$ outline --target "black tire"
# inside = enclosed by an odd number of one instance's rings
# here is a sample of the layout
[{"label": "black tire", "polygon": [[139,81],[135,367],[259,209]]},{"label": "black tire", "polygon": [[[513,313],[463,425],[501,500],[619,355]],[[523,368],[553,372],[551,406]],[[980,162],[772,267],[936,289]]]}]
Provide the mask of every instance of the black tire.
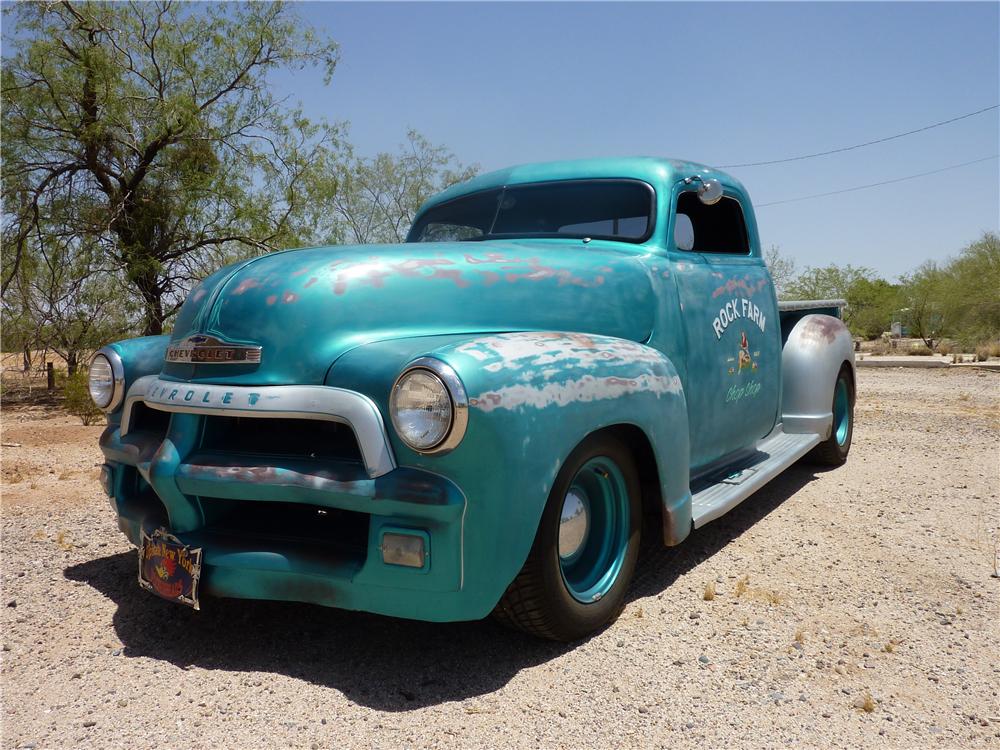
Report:
[{"label": "black tire", "polygon": [[[829,438],[814,448],[808,455],[808,460],[812,463],[829,466],[840,466],[846,462],[850,449],[853,435],[855,396],[855,390],[849,365],[845,364],[841,369],[834,387],[832,412],[834,416],[834,420]],[[846,418],[846,434],[842,434],[838,429],[838,394],[842,386],[846,391],[847,397]]]},{"label": "black tire", "polygon": [[[506,625],[542,638],[565,642],[578,640],[591,634],[615,620],[623,609],[625,596],[633,575],[639,550],[642,521],[641,489],[634,460],[628,448],[615,436],[605,433],[588,437],[570,454],[559,473],[548,498],[531,551],[521,571],[507,589],[493,613],[494,618]],[[596,459],[613,461],[620,472],[628,497],[624,499],[628,506],[627,543],[615,581],[599,600],[583,603],[572,595],[563,576],[558,547],[559,530],[564,498],[581,469]]]}]

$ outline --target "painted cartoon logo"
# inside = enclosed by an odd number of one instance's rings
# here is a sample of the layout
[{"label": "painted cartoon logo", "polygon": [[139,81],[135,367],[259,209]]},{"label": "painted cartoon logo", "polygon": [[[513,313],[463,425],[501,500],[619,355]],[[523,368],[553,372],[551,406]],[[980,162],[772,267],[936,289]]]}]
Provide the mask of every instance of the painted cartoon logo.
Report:
[{"label": "painted cartoon logo", "polygon": [[758,367],[756,360],[760,355],[760,351],[754,351],[751,355],[748,339],[746,333],[741,331],[740,347],[737,356],[728,358],[726,363],[734,363],[727,369],[730,375],[741,373],[742,371],[747,370],[752,373],[757,371]]}]

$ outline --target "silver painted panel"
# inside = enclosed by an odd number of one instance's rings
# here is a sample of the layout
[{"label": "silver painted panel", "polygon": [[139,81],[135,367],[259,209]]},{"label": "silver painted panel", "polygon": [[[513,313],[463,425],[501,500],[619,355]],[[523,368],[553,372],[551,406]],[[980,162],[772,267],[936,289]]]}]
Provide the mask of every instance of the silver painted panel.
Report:
[{"label": "silver painted panel", "polygon": [[834,386],[841,367],[848,362],[854,376],[854,361],[853,340],[847,327],[840,319],[825,315],[805,315],[790,332],[782,353],[782,419],[784,431],[788,433],[817,434],[824,440],[829,437],[832,424],[832,409]]},{"label": "silver painted panel", "polygon": [[847,308],[847,301],[843,299],[829,299],[827,300],[795,300],[779,301],[778,306],[779,312],[812,309]]},{"label": "silver painted panel", "polygon": [[777,476],[794,463],[820,442],[819,436],[813,434],[793,435],[784,433],[780,426],[757,445],[757,451],[763,458],[758,462],[743,466],[741,470],[709,486],[692,496],[692,518],[694,527],[698,528],[723,515]]}]

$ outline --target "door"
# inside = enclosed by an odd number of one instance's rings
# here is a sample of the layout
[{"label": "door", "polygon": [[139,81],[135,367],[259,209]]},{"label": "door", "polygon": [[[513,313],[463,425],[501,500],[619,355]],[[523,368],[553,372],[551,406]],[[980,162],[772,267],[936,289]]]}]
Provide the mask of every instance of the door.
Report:
[{"label": "door", "polygon": [[679,192],[675,205],[672,258],[688,352],[685,385],[691,435],[691,459],[693,472],[738,450],[749,447],[770,432],[776,421],[779,405],[781,369],[780,330],[776,299],[770,278],[760,253],[754,226],[748,228],[743,208],[745,199],[727,188],[725,196],[714,205],[704,205],[695,191]]}]

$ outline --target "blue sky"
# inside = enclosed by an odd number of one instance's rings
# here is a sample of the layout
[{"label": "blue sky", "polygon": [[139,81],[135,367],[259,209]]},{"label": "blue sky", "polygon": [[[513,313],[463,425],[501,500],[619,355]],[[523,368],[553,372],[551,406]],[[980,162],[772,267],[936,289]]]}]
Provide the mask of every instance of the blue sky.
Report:
[{"label": "blue sky", "polygon": [[[329,87],[324,88],[319,70],[277,75],[272,79],[281,92],[303,102],[308,115],[351,122],[351,139],[362,154],[394,149],[410,126],[485,170],[531,161],[613,155],[664,155],[714,164],[744,163],[816,152],[889,136],[996,104],[1000,101],[1000,4],[994,3],[312,3],[298,4],[299,15],[341,43],[342,60]],[[929,258],[942,259],[1000,224],[1000,168],[994,160],[894,185],[759,209],[762,244],[776,244],[802,266],[835,263],[871,266],[891,279]],[[868,148],[782,165],[731,169],[759,204],[902,177],[996,154],[1000,149],[1000,124],[996,110],[957,123]]]}]

